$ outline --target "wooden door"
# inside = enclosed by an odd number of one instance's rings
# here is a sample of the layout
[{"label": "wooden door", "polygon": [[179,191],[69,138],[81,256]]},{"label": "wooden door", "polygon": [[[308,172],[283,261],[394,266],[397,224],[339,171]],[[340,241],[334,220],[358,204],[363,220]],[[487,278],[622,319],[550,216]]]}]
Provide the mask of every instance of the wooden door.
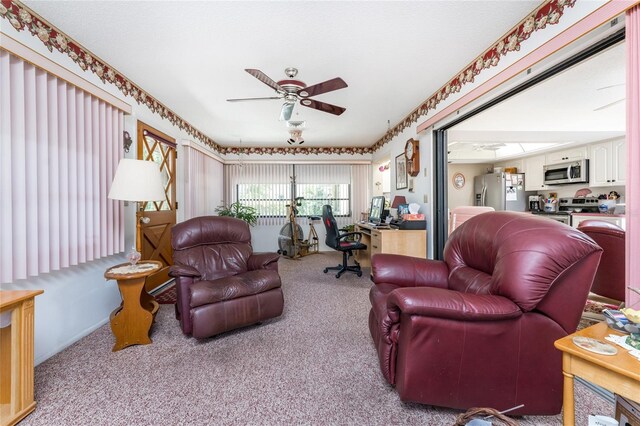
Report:
[{"label": "wooden door", "polygon": [[[142,259],[161,261],[164,266],[157,272],[147,277],[145,287],[147,291],[151,291],[169,280],[168,271],[169,267],[172,263],[171,228],[176,222],[176,145],[174,139],[155,129],[141,122],[138,122],[138,159],[155,162],[160,166],[165,192],[165,200],[143,203],[137,214],[136,220],[139,225],[137,238],[138,244],[137,250],[142,253]],[[149,219],[142,220],[143,216]]]}]

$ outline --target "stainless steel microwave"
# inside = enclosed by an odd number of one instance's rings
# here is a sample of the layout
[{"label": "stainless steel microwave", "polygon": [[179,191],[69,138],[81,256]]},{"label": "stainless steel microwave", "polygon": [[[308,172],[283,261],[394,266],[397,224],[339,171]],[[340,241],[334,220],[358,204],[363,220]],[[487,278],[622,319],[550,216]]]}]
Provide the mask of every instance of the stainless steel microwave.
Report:
[{"label": "stainless steel microwave", "polygon": [[544,184],[547,185],[570,184],[575,183],[589,183],[589,159],[583,159],[581,160],[573,161],[547,165],[543,166],[544,180]]}]

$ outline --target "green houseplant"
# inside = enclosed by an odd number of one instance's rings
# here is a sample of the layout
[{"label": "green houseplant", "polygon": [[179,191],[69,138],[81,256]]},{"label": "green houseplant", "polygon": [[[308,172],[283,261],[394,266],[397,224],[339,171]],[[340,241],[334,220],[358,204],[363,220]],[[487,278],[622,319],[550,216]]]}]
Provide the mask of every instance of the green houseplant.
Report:
[{"label": "green houseplant", "polygon": [[234,217],[245,221],[251,226],[256,225],[258,217],[258,213],[256,209],[252,207],[243,205],[237,201],[232,203],[227,206],[223,205],[216,207],[215,212],[220,216],[225,216]]}]

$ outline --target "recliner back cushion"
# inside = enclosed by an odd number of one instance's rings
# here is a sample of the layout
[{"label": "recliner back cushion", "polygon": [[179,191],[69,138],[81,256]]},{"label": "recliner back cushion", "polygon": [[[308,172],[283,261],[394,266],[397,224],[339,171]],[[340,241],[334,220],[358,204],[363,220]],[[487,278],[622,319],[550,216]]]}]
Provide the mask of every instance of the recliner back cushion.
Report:
[{"label": "recliner back cushion", "polygon": [[172,245],[174,252],[173,256],[174,264],[181,264],[195,267],[201,274],[203,280],[213,280],[227,276],[243,273],[248,270],[247,263],[248,259],[252,253],[251,236],[248,224],[240,219],[216,216],[209,216],[190,219],[174,226],[172,230]]},{"label": "recliner back cushion", "polygon": [[557,222],[523,213],[515,215],[507,212],[495,212],[477,216],[468,220],[452,235],[445,248],[444,258],[450,269],[450,288],[458,291],[501,295],[510,299],[524,311],[531,311],[542,300],[561,274],[576,263],[599,249],[590,238],[572,228]]}]

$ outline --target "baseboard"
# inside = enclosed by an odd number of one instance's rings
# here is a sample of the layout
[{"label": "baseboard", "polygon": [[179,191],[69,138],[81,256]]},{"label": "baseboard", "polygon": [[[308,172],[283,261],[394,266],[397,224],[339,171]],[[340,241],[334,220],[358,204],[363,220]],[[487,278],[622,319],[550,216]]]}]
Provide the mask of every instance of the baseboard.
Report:
[{"label": "baseboard", "polygon": [[53,350],[39,357],[34,360],[34,365],[36,366],[57,354],[78,341],[83,338],[90,334],[102,326],[108,323],[109,319],[109,315],[107,317],[90,327],[75,335],[62,344],[58,346]]}]

